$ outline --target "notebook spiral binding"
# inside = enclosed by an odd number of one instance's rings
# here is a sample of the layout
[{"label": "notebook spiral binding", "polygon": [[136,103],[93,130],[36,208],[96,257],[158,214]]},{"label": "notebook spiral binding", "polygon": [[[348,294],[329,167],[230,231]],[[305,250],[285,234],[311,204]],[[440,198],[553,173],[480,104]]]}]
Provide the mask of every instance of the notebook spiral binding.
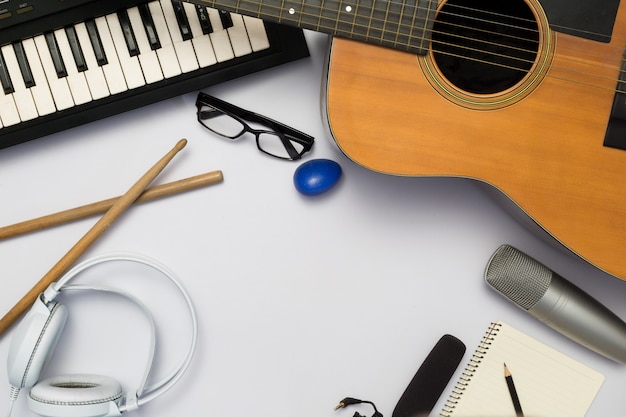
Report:
[{"label": "notebook spiral binding", "polygon": [[489,349],[495,337],[500,330],[501,324],[493,322],[485,334],[478,347],[474,352],[470,360],[456,384],[452,392],[446,402],[440,414],[440,417],[451,417],[457,404],[460,400],[483,359],[486,353]]}]

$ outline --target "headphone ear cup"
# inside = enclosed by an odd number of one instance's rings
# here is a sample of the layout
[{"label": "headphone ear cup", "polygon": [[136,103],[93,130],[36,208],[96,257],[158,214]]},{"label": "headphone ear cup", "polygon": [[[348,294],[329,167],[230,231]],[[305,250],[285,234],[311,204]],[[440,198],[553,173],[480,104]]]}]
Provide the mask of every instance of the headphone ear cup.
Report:
[{"label": "headphone ear cup", "polygon": [[39,297],[17,328],[11,342],[8,357],[7,366],[9,381],[11,385],[17,388],[30,387],[36,383],[47,364],[61,335],[67,319],[67,308],[56,301],[47,306]]},{"label": "headphone ear cup", "polygon": [[105,376],[77,374],[53,377],[45,379],[33,386],[29,393],[28,406],[36,414],[49,417],[96,417],[120,415],[119,403],[123,396],[122,387],[116,380]]}]

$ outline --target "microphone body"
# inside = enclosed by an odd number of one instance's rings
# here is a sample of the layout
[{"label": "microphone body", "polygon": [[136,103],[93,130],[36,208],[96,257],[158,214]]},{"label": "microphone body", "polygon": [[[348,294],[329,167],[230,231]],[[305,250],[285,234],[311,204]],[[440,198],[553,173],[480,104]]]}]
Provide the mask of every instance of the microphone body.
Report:
[{"label": "microphone body", "polygon": [[571,339],[592,350],[610,359],[620,363],[626,363],[626,323],[601,303],[578,287],[552,271],[531,257],[508,245],[502,245],[492,256],[487,265],[485,272],[485,279],[488,284],[511,301],[550,327]]}]

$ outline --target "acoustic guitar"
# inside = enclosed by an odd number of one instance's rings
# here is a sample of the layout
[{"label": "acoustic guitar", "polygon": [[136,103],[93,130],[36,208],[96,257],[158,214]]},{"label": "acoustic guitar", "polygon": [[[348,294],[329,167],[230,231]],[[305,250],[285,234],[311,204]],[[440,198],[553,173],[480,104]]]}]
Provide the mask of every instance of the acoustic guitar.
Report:
[{"label": "acoustic guitar", "polygon": [[447,0],[436,2],[417,0],[308,0],[296,1],[234,0],[193,1],[197,3],[333,34],[326,77],[325,112],[332,135],[340,149],[355,162],[374,171],[401,176],[439,176],[473,178],[488,183],[506,195],[531,218],[566,247],[603,271],[626,281],[626,6],[618,0],[579,1],[575,0]]}]

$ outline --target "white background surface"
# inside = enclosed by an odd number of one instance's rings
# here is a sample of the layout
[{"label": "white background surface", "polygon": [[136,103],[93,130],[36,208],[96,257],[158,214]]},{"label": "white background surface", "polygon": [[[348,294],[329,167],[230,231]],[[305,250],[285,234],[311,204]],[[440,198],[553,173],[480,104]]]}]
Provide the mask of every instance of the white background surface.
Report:
[{"label": "white background surface", "polygon": [[[212,136],[195,122],[195,92],[35,141],[0,151],[0,223],[9,224],[121,194],[183,136],[190,142],[156,181],[161,183],[218,169],[224,171],[224,183],[129,209],[81,259],[112,251],[137,251],[162,261],[178,274],[192,294],[199,318],[200,336],[192,368],[172,391],[133,413],[153,417],[178,415],[305,417],[371,415],[371,408],[332,409],[346,395],[374,401],[385,417],[390,417],[397,400],[436,341],[445,333],[453,334],[467,344],[466,363],[490,322],[501,319],[603,373],[607,378],[587,416],[623,416],[626,403],[623,393],[626,369],[566,340],[487,288],[482,275],[488,258],[499,245],[510,242],[585,289],[620,315],[626,318],[626,283],[601,273],[548,244],[515,221],[479,183],[464,179],[400,178],[371,172],[346,159],[332,144],[320,117],[320,90],[327,37],[306,32],[312,57],[203,90],[208,93],[289,124],[316,137],[314,149],[304,160],[327,157],[340,163],[345,173],[336,189],[314,199],[298,195],[291,180],[298,163],[275,160],[258,152],[251,138],[233,143]],[[99,294],[78,294],[63,298],[70,309],[70,321],[46,374],[81,372],[109,375],[121,381],[127,391],[135,388],[145,362],[147,326],[132,304]],[[6,312],[97,220],[93,218],[0,242],[1,309]],[[155,380],[177,364],[189,334],[182,304],[167,282],[126,264],[103,268],[79,278],[82,283],[110,284],[132,292],[154,308],[159,330],[159,344]],[[30,416],[23,393],[16,404],[14,416]],[[11,333],[0,338],[0,357],[6,357]],[[0,360],[0,374],[5,374],[5,360]],[[8,401],[0,396],[0,410]]]}]

